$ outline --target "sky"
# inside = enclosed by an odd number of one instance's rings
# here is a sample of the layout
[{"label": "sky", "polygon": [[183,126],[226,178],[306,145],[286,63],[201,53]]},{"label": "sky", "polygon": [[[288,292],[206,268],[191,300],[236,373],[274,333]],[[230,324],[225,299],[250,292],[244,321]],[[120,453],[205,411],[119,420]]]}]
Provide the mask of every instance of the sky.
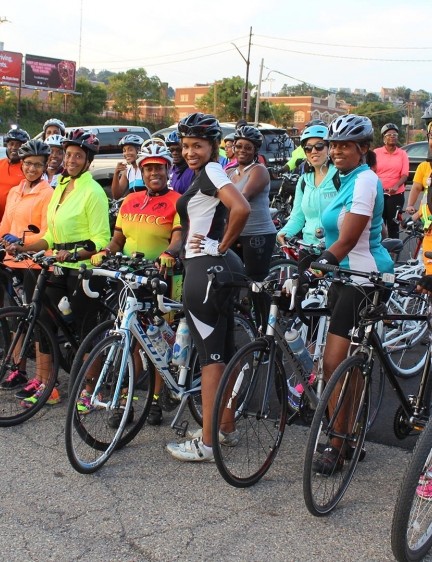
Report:
[{"label": "sky", "polygon": [[252,37],[249,61],[249,82],[256,85],[260,82],[260,72],[262,64],[261,92],[277,93],[284,84],[291,86],[306,82],[324,88],[363,88],[371,92],[379,92],[382,87],[405,86],[414,90],[423,89],[432,93],[432,36],[428,34],[432,11],[432,0],[371,0],[335,2],[319,0],[296,1],[290,0],[213,0],[163,1],[141,0],[123,3],[116,0],[21,0],[1,4],[0,18],[9,20],[0,24],[0,38],[5,50],[76,61],[77,65],[98,71],[106,69],[116,72],[143,67],[149,76],[156,76],[174,88],[210,83],[233,76],[246,77],[249,36],[252,27]]}]

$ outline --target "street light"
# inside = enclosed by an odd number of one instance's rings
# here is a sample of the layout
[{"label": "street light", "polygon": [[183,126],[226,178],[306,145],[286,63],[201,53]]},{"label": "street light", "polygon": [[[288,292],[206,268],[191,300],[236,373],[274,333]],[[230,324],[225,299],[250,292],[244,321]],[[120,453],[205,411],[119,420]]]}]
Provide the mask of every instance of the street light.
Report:
[{"label": "street light", "polygon": [[231,43],[236,49],[244,60],[246,64],[246,71],[245,86],[243,96],[241,110],[242,108],[242,118],[246,120],[247,118],[248,94],[248,84],[249,76],[250,56],[251,42],[252,32],[252,28],[251,26],[250,31],[248,47],[248,53],[247,60],[237,46],[233,43]]}]

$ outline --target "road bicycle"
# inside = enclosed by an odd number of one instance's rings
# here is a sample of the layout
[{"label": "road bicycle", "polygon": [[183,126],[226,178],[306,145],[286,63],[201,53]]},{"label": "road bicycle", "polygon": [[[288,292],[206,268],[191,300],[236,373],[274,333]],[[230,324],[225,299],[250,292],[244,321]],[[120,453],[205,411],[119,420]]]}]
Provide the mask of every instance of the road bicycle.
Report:
[{"label": "road bicycle", "polygon": [[[26,372],[26,378],[44,380],[45,389],[33,404],[26,404],[25,408],[15,396],[16,391],[21,389],[22,385],[13,389],[0,387],[0,427],[7,427],[22,423],[36,414],[46,403],[57,381],[60,367],[69,372],[74,355],[78,350],[81,337],[55,304],[45,296],[46,286],[55,286],[55,282],[50,279],[52,266],[56,260],[54,256],[45,256],[45,252],[41,251],[33,255],[22,253],[16,259],[28,259],[41,268],[30,303],[17,307],[8,307],[0,309],[0,386],[14,371]],[[113,315],[114,311],[109,304],[110,300],[104,290],[105,296],[101,304],[98,320],[102,321]],[[56,333],[45,323],[40,320],[40,314],[43,307],[53,324],[57,329]],[[41,348],[50,361],[41,362],[39,352]],[[90,318],[89,314],[83,312],[83,326]]]},{"label": "road bicycle", "polygon": [[[171,426],[179,436],[185,437],[189,422],[182,417],[187,405],[196,422],[202,426],[201,399],[201,372],[197,353],[194,347],[185,366],[174,366],[169,355],[160,356],[148,335],[148,327],[160,319],[163,314],[182,309],[182,304],[164,300],[166,285],[154,268],[145,269],[144,275],[95,268],[84,273],[83,288],[88,296],[95,297],[99,296],[90,289],[89,283],[92,277],[99,276],[116,279],[124,285],[119,298],[119,309],[115,325],[103,339],[96,344],[79,370],[69,399],[65,431],[67,455],[74,469],[83,474],[95,472],[106,462],[115,450],[131,441],[143,426],[152,401],[154,385],[154,369],[158,370],[164,381],[162,405],[165,409],[177,409]],[[238,347],[255,337],[254,328],[242,314],[234,314],[234,339]],[[91,412],[82,414],[79,409],[78,401],[84,388],[90,393]],[[143,302],[135,287],[144,287],[152,297],[152,304]],[[137,349],[142,363],[139,368],[144,374],[143,380],[137,382],[138,366],[134,358]],[[115,426],[111,421],[114,411],[121,418]],[[140,387],[143,391],[141,396],[136,392]],[[91,381],[93,388],[88,388]]]},{"label": "road bicycle", "polygon": [[[321,516],[329,513],[340,501],[349,485],[359,461],[364,455],[363,446],[369,421],[372,384],[375,376],[374,367],[376,358],[400,403],[395,415],[393,427],[396,436],[401,439],[416,433],[423,428],[428,418],[432,391],[432,383],[429,379],[430,348],[425,363],[416,395],[406,396],[397,379],[397,372],[379,336],[379,326],[382,321],[389,323],[410,320],[427,322],[426,314],[420,318],[418,314],[390,314],[382,298],[383,292],[390,290],[412,294],[412,298],[424,302],[425,296],[414,293],[415,281],[397,278],[393,274],[365,273],[334,266],[312,263],[311,267],[326,272],[331,272],[335,282],[350,283],[365,294],[364,305],[361,310],[358,330],[354,332],[349,356],[343,361],[328,380],[313,418],[306,449],[303,478],[303,489],[306,506],[313,515]],[[374,289],[366,296],[364,288],[350,280],[350,275],[367,279]],[[327,468],[321,464],[321,455],[332,448],[333,459]]]}]

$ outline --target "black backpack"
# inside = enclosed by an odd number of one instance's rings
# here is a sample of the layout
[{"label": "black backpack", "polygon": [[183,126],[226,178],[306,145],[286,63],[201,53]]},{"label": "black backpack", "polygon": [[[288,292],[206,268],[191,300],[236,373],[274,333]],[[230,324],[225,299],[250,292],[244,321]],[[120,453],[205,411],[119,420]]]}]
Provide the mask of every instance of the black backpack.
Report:
[{"label": "black backpack", "polygon": [[[334,186],[337,192],[338,191],[339,191],[341,184],[340,178],[339,176],[339,172],[337,172],[332,178]],[[303,193],[304,193],[305,186],[306,184],[305,179],[303,176],[301,179],[300,187]]]}]

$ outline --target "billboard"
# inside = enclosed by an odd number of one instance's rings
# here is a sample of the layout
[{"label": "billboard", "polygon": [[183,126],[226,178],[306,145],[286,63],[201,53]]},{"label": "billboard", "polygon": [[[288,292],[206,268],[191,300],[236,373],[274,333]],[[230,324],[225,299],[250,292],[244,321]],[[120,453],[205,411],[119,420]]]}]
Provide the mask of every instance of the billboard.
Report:
[{"label": "billboard", "polygon": [[43,89],[67,91],[75,91],[76,62],[32,55],[25,55],[25,67],[24,82],[26,86],[35,87],[39,89]]},{"label": "billboard", "polygon": [[10,52],[2,50],[0,53],[0,85],[3,85],[19,87],[21,81],[22,63],[22,59],[23,55],[20,53]]}]

